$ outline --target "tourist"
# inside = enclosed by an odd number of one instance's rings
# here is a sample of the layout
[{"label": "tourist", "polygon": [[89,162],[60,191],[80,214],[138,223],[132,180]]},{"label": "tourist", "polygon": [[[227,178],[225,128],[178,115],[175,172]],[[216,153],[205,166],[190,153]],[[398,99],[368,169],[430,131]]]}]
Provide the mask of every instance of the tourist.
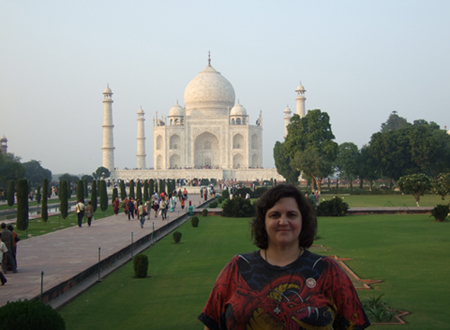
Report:
[{"label": "tourist", "polygon": [[113,208],[115,216],[116,215],[118,215],[120,202],[119,201],[118,197],[116,197],[113,203]]},{"label": "tourist", "polygon": [[16,255],[17,251],[17,244],[20,240],[19,236],[18,235],[14,230],[14,229],[13,225],[9,224],[7,227],[8,230],[12,233],[13,237],[13,250],[12,252],[15,264],[17,269],[17,259]]},{"label": "tourist", "polygon": [[4,257],[2,261],[2,265],[3,273],[6,274],[7,272],[7,267],[9,266],[13,271],[13,273],[17,273],[17,268],[14,260],[13,253],[13,249],[14,245],[13,240],[13,235],[11,231],[6,228],[6,224],[2,223],[0,226],[1,230],[2,240],[6,246],[8,250]]},{"label": "tourist", "polygon": [[224,268],[218,277],[208,300],[199,318],[205,325],[205,329],[271,329],[275,328],[294,329],[350,329],[364,329],[370,325],[351,281],[343,270],[332,257],[321,256],[306,250],[312,245],[317,229],[317,222],[315,212],[311,205],[294,185],[281,184],[272,188],[262,195],[256,205],[256,214],[251,224],[253,242],[260,250],[250,253],[235,256]]},{"label": "tourist", "polygon": [[141,229],[142,228],[143,228],[145,221],[145,206],[142,204],[140,204],[137,209],[137,214],[140,220]]},{"label": "tourist", "polygon": [[180,204],[182,209],[184,209],[185,205],[185,198],[186,197],[182,196]]},{"label": "tourist", "polygon": [[145,204],[145,207],[146,211],[148,214],[148,220],[150,220],[150,211],[151,213],[150,209],[152,208],[152,202],[150,200],[149,198]]},{"label": "tourist", "polygon": [[89,228],[91,225],[94,214],[94,209],[91,203],[91,201],[89,201],[88,204],[85,209],[85,215],[87,219],[88,223]]},{"label": "tourist", "polygon": [[[1,237],[1,232],[0,235],[0,264],[2,264],[3,260],[3,256],[7,254],[8,250],[5,244],[2,240]],[[7,281],[0,268],[0,277],[1,285],[3,286]]]},{"label": "tourist", "polygon": [[159,207],[159,202],[157,198],[155,199],[154,200],[153,205],[154,215],[155,213],[155,218],[157,218],[158,214],[157,215]]},{"label": "tourist", "polygon": [[175,210],[176,204],[177,199],[176,194],[173,194],[170,198],[169,200],[170,212],[173,212]]},{"label": "tourist", "polygon": [[248,191],[245,196],[246,201],[247,200],[250,200],[250,195]]},{"label": "tourist", "polygon": [[85,205],[84,205],[82,200],[80,199],[76,205],[75,210],[75,212],[78,218],[78,225],[81,229],[82,225],[82,220],[84,215]]},{"label": "tourist", "polygon": [[135,204],[132,198],[128,201],[127,206],[128,216],[128,220],[132,220],[130,218],[132,217],[134,219],[135,208]]},{"label": "tourist", "polygon": [[159,207],[161,211],[162,219],[163,220],[167,219],[167,210],[168,204],[165,198],[163,197],[162,197],[160,202]]}]

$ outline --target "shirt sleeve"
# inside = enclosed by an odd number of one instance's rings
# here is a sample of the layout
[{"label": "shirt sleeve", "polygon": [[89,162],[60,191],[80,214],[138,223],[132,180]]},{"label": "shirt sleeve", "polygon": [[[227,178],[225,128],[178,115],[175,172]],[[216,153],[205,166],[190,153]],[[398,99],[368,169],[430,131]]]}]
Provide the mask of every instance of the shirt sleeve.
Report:
[{"label": "shirt sleeve", "polygon": [[349,330],[347,329],[357,330],[364,329],[371,325],[367,317],[362,306],[353,284],[343,269],[338,265],[336,261],[330,258],[326,258],[329,263],[329,272],[330,280],[328,289],[331,296],[337,312],[333,327],[336,330]]},{"label": "shirt sleeve", "polygon": [[219,275],[211,292],[208,300],[202,312],[198,318],[204,324],[211,330],[215,330],[226,329],[225,314],[227,303],[235,291],[237,285],[239,273],[235,256],[223,269]]}]

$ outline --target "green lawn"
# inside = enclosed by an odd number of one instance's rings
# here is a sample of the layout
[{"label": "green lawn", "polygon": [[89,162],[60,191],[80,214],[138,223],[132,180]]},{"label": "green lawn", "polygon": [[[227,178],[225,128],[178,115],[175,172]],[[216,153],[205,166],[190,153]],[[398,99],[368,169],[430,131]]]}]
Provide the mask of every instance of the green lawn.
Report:
[{"label": "green lawn", "polygon": [[[373,207],[394,206],[399,207],[403,206],[412,207],[416,207],[416,203],[414,197],[411,195],[355,195],[339,194],[335,195],[327,194],[320,197],[320,203],[324,200],[328,200],[336,196],[342,197],[344,201],[349,204],[349,207]],[[450,199],[448,195],[445,200],[442,200],[440,196],[436,195],[429,194],[421,197],[420,202],[420,206],[429,206],[433,207],[439,204],[448,204],[450,201]]]},{"label": "green lawn", "polygon": [[[175,245],[170,235],[145,252],[150,262],[149,272],[151,277],[144,279],[133,279],[132,263],[127,264],[87,291],[61,310],[68,330],[93,328],[97,330],[110,329],[201,329],[202,325],[196,319],[204,306],[217,275],[228,260],[235,254],[256,250],[251,243],[247,219],[233,219],[210,216],[206,218],[200,217],[200,226],[194,229],[188,222],[179,229],[183,234],[181,244]],[[358,291],[361,297],[384,294],[384,298],[395,308],[407,310],[413,313],[405,318],[408,324],[401,329],[447,329],[450,322],[448,307],[450,285],[447,277],[450,266],[450,222],[436,223],[428,215],[371,215],[319,219],[319,238],[316,243],[329,247],[327,254],[355,258],[347,263],[362,279],[377,279],[385,282],[374,285],[374,290]],[[383,329],[397,329],[398,326],[384,326]]]}]

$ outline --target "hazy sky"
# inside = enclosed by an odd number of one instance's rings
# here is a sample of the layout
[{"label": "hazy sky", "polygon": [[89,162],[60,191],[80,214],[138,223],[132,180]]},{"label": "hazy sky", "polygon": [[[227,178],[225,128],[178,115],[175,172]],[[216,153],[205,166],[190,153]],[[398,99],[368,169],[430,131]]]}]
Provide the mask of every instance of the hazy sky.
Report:
[{"label": "hazy sky", "polygon": [[137,112],[141,105],[145,112],[147,167],[153,166],[153,149],[152,126],[155,111],[166,116],[177,100],[184,106],[184,88],[207,64],[208,51],[211,51],[212,66],[230,81],[240,102],[246,108],[253,125],[262,109],[263,115],[263,165],[274,168],[273,151],[274,142],[283,140],[284,128],[283,112],[287,104],[295,112],[295,89],[301,80],[306,90],[306,109],[320,109],[330,114],[333,133],[338,143],[353,142],[360,147],[368,142],[393,110],[409,121],[424,119],[450,128],[449,107],[450,71],[450,1],[298,1],[117,1],[62,1],[0,0],[0,135],[8,138],[9,152],[21,157],[22,161],[37,160],[54,173],[90,174],[102,163],[103,91],[108,83],[113,92],[113,107],[115,162],[116,167],[136,167]]}]

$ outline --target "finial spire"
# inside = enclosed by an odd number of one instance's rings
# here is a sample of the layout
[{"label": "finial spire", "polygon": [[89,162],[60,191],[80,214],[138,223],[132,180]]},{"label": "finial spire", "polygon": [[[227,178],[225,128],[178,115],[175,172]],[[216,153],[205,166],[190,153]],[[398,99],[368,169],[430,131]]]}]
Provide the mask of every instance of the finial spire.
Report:
[{"label": "finial spire", "polygon": [[208,66],[211,66],[211,62],[210,51],[208,51]]}]

